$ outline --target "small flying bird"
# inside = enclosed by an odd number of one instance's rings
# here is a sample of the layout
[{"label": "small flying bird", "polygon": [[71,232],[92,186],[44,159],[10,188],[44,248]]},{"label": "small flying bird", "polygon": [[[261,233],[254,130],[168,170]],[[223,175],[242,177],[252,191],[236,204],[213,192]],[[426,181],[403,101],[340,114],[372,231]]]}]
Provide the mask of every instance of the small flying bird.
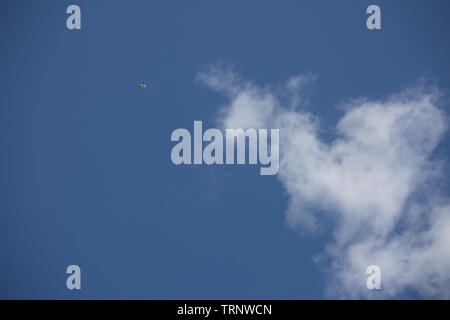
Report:
[{"label": "small flying bird", "polygon": [[147,87],[146,83],[147,82],[143,81],[138,85],[138,89],[141,90],[146,87]]}]

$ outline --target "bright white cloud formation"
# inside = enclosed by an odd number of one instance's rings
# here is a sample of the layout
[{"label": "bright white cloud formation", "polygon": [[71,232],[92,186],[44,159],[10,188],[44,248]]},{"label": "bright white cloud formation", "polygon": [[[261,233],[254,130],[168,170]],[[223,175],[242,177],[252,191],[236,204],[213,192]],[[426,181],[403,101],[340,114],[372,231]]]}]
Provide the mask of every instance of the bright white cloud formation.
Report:
[{"label": "bright white cloud formation", "polygon": [[229,103],[221,110],[220,118],[224,128],[280,128],[280,166],[279,179],[291,197],[286,220],[292,226],[301,226],[310,231],[319,232],[323,225],[330,225],[335,241],[326,248],[324,257],[331,259],[330,265],[331,279],[327,292],[333,297],[356,298],[371,297],[373,293],[366,286],[366,267],[373,264],[380,265],[382,273],[382,297],[394,297],[402,293],[405,289],[414,290],[423,297],[450,298],[450,208],[435,189],[436,181],[442,173],[441,163],[431,159],[431,154],[447,128],[446,115],[435,106],[436,92],[417,89],[406,91],[383,101],[358,100],[349,104],[346,112],[337,125],[337,137],[330,143],[324,142],[319,136],[319,121],[303,107],[302,90],[311,77],[291,77],[283,87],[271,87],[261,88],[250,82],[245,82],[229,70],[211,66],[197,78],[212,89],[221,92],[229,99]]}]

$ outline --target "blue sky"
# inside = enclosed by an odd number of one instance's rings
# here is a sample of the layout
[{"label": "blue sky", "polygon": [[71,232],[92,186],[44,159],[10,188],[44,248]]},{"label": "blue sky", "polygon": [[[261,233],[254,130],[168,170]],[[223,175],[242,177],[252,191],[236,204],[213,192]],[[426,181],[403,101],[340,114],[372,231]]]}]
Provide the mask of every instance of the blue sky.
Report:
[{"label": "blue sky", "polygon": [[[170,159],[170,133],[177,128],[192,128],[194,120],[202,120],[205,127],[216,127],[222,120],[219,110],[227,109],[234,98],[213,90],[196,78],[210,65],[224,65],[256,88],[276,86],[297,75],[314,75],[315,79],[302,93],[309,102],[301,107],[320,121],[321,129],[317,136],[326,144],[338,138],[336,126],[347,113],[343,103],[354,98],[387,101],[389,96],[417,86],[440,89],[438,108],[448,113],[450,76],[450,44],[448,40],[450,4],[446,1],[217,1],[45,1],[3,1],[0,5],[0,109],[0,177],[0,298],[96,298],[201,299],[232,298],[319,299],[329,297],[330,283],[336,275],[332,254],[321,262],[316,261],[336,239],[335,219],[328,217],[319,223],[329,229],[321,233],[307,231],[300,225],[287,222],[292,202],[298,200],[282,176],[260,176],[257,166],[175,166]],[[441,297],[449,294],[426,290],[415,274],[401,286],[407,289],[393,292],[390,297]],[[382,30],[370,32],[365,25],[367,6],[375,3],[382,8]],[[82,271],[82,291],[67,291],[65,267],[78,264]],[[445,165],[448,160],[448,134],[443,128],[434,150],[424,152]],[[70,31],[66,28],[66,9],[72,3],[81,7],[82,29]],[[302,191],[298,198],[316,214],[330,209],[311,199]],[[442,178],[428,185],[444,199],[448,196],[448,182]],[[150,85],[139,93],[136,85],[144,79]],[[407,198],[417,202],[420,197],[412,191]],[[279,153],[288,152],[281,143]]]}]

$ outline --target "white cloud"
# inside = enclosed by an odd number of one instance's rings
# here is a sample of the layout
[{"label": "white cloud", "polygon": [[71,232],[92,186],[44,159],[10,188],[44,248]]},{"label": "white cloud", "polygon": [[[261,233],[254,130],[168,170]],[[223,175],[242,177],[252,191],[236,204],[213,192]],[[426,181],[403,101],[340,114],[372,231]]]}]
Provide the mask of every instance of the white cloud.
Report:
[{"label": "white cloud", "polygon": [[450,298],[450,208],[443,200],[438,201],[439,191],[432,188],[434,181],[442,172],[439,162],[429,157],[447,129],[446,115],[435,106],[436,92],[415,88],[382,101],[356,100],[350,103],[346,112],[337,125],[337,135],[332,143],[325,143],[319,136],[319,121],[303,107],[302,89],[313,77],[291,77],[282,88],[267,87],[261,88],[252,83],[243,81],[230,70],[223,71],[218,67],[212,67],[199,75],[198,79],[211,88],[222,93],[230,100],[220,113],[221,124],[227,128],[280,128],[280,167],[279,178],[291,198],[286,218],[289,225],[302,227],[310,231],[320,231],[322,225],[330,221],[334,240],[326,249],[325,256],[331,259],[330,268],[333,276],[328,288],[330,296],[355,298],[370,297],[372,293],[366,287],[366,267],[373,264],[380,265],[382,272],[382,296],[394,297],[406,289],[415,290],[424,297]]}]

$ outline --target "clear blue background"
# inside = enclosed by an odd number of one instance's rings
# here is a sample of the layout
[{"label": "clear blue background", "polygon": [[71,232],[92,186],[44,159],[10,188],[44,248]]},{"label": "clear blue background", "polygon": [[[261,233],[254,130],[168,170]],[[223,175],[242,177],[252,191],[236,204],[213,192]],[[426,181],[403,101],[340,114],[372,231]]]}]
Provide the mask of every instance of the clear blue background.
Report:
[{"label": "clear blue background", "polygon": [[[312,261],[330,239],[326,237],[306,237],[285,225],[284,216],[288,198],[276,177],[260,176],[258,166],[174,166],[170,159],[171,131],[180,127],[191,129],[194,120],[203,120],[205,127],[213,127],[219,107],[226,102],[224,98],[195,82],[196,75],[205,65],[221,60],[234,65],[237,72],[259,84],[284,82],[291,75],[313,72],[319,76],[311,93],[311,111],[320,116],[330,137],[342,111],[335,106],[343,99],[361,96],[382,98],[424,78],[446,91],[450,83],[450,1],[334,1],[212,1],[206,0],[184,1],[10,1],[0,2],[0,298],[266,298],[289,299],[324,297],[326,270]],[[382,8],[382,31],[368,31],[365,25],[366,7],[376,3]],[[75,263],[82,268],[82,291],[67,291],[65,268]],[[82,30],[69,31],[66,27],[66,9],[71,3],[81,6]],[[139,93],[136,85],[143,80],[150,81],[149,87]],[[447,157],[448,143],[439,146],[438,153]]]}]

